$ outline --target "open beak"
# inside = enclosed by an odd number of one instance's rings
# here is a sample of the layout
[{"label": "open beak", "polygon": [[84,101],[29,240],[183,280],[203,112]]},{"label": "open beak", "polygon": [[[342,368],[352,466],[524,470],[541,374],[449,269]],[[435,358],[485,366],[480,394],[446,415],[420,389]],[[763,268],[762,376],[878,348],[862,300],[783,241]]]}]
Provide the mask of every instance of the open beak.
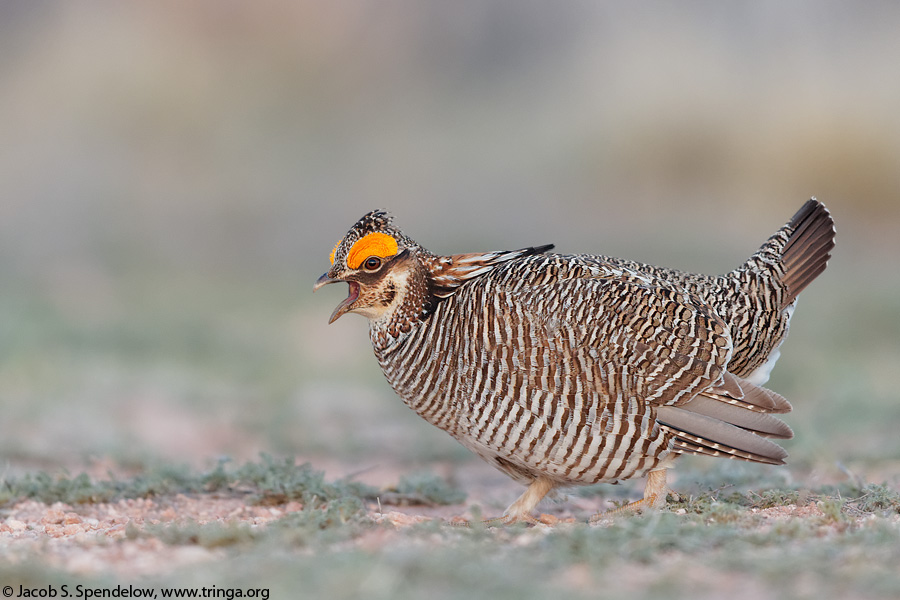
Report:
[{"label": "open beak", "polygon": [[325,273],[317,279],[316,283],[314,284],[313,291],[314,292],[326,285],[332,283],[336,283],[342,280],[329,277],[327,273]]},{"label": "open beak", "polygon": [[[331,324],[344,314],[350,310],[350,305],[358,299],[360,290],[359,283],[352,281],[347,281],[349,288],[349,294],[347,298],[338,305],[330,317],[328,323]],[[329,277],[327,273],[319,277],[313,287],[313,292],[328,284],[340,282],[344,280]]]}]

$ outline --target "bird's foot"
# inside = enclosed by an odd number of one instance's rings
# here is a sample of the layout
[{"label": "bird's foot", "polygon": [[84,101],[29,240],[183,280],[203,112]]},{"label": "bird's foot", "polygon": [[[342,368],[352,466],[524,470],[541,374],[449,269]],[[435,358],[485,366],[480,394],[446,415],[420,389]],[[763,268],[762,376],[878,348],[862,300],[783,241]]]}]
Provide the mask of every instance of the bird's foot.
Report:
[{"label": "bird's foot", "polygon": [[489,527],[504,525],[511,525],[519,523],[525,523],[531,525],[535,525],[541,522],[537,519],[529,514],[505,514],[502,516],[490,519],[486,519],[482,521],[482,525]]},{"label": "bird's foot", "polygon": [[629,514],[633,514],[641,512],[647,509],[658,509],[665,506],[665,494],[660,495],[654,494],[649,497],[597,513],[591,516],[588,522],[594,524],[604,519]]},{"label": "bird's foot", "polygon": [[[483,520],[481,524],[488,527],[500,525],[509,525],[522,522],[534,525],[541,521],[530,515],[532,511],[550,490],[555,486],[551,480],[538,476],[529,486],[526,490],[505,512],[501,517]],[[459,525],[470,526],[469,521],[464,521]]]},{"label": "bird's foot", "polygon": [[[511,525],[519,523],[523,523],[535,525],[542,522],[530,515],[518,515],[504,514],[502,516],[475,521],[479,526],[486,527],[494,527]],[[472,527],[473,521],[459,519],[461,520],[453,520],[449,522],[450,525],[462,527]]]},{"label": "bird's foot", "polygon": [[671,493],[676,499],[680,497],[666,485],[666,469],[660,469],[649,473],[643,499],[612,509],[594,514],[589,520],[591,524],[596,523],[602,519],[627,514],[633,514],[648,509],[662,509],[666,504],[667,498]]}]

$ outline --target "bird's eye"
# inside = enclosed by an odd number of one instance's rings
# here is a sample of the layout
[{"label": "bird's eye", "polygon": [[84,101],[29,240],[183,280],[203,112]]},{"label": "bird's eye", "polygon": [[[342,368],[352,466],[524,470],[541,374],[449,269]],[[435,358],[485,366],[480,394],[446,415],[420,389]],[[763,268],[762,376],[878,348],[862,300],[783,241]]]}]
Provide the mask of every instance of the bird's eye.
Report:
[{"label": "bird's eye", "polygon": [[381,266],[382,262],[380,258],[372,256],[365,260],[364,265],[365,270],[370,271],[374,271],[378,270]]}]

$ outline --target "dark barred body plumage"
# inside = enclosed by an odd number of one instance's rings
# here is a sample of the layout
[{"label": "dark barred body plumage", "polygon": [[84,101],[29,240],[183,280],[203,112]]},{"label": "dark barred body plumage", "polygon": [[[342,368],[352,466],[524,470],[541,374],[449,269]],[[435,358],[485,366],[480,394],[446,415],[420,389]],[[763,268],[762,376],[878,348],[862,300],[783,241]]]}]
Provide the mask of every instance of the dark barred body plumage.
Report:
[{"label": "dark barred body plumage", "polygon": [[[430,318],[399,338],[373,336],[376,355],[390,384],[413,410],[516,479],[530,481],[540,472],[564,484],[586,484],[638,477],[670,457],[672,433],[662,430],[654,420],[651,402],[675,402],[719,378],[730,355],[730,342],[723,322],[676,288],[659,279],[623,269],[593,256],[536,255],[508,263],[473,281],[439,305]],[[678,371],[690,374],[691,382],[672,387]]]}]

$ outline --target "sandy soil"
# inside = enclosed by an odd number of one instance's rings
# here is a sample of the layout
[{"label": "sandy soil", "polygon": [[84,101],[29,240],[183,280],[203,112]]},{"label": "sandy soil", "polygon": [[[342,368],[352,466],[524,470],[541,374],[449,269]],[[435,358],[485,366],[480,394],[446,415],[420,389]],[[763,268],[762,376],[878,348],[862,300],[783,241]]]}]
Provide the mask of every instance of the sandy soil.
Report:
[{"label": "sandy soil", "polygon": [[[189,564],[217,559],[224,551],[196,545],[169,545],[154,537],[132,535],[148,525],[195,522],[202,523],[217,522],[261,527],[303,507],[298,501],[274,506],[248,506],[243,498],[211,495],[191,496],[178,494],[172,497],[123,500],[111,503],[86,504],[73,506],[61,503],[49,505],[33,501],[23,501],[6,509],[0,527],[0,539],[7,557],[13,560],[26,557],[33,551],[39,551],[49,565],[77,574],[115,573],[120,576],[159,574]],[[460,523],[467,517],[465,506],[426,507],[416,506],[383,506],[369,505],[369,516],[373,521],[400,529],[431,519]],[[823,512],[813,503],[803,506],[790,505],[765,509],[749,509],[761,516],[763,527],[790,519],[823,517]],[[577,520],[570,513],[571,506],[559,507],[556,514],[542,513],[536,528],[560,526]],[[356,540],[363,547],[378,543],[391,532],[380,528]],[[586,508],[587,502],[578,502],[579,508]],[[609,522],[602,520],[595,526],[603,526]]]}]

